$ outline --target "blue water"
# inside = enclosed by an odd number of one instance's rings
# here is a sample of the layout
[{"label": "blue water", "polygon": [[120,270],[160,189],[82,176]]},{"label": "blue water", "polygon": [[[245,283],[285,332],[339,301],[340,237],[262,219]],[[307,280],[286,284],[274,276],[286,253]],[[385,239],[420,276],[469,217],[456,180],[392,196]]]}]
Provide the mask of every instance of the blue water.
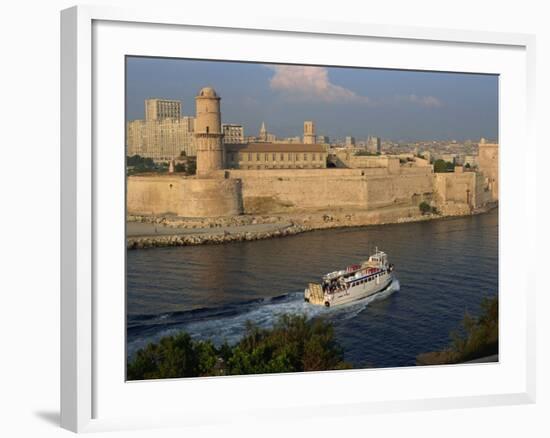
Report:
[{"label": "blue water", "polygon": [[[310,317],[324,316],[334,323],[336,337],[345,350],[345,359],[355,366],[392,367],[414,365],[418,353],[444,348],[449,342],[449,333],[458,327],[466,311],[477,314],[482,297],[495,295],[498,291],[498,209],[486,214],[426,222],[317,231],[280,239],[204,246],[131,250],[127,253],[127,334],[129,356],[148,342],[158,340],[161,336],[185,330],[198,339],[211,339],[215,342],[236,342],[242,334],[246,320],[250,320],[268,328],[281,313],[304,313]],[[308,282],[318,281],[320,275],[366,259],[376,245],[389,254],[390,262],[395,263],[397,280],[387,292],[342,307],[326,308],[303,303],[303,290]]]}]

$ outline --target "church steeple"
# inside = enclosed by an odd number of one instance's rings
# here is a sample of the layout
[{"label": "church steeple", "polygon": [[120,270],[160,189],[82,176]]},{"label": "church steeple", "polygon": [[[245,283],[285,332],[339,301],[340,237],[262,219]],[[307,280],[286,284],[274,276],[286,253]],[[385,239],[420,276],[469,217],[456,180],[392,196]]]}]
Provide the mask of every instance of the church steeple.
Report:
[{"label": "church steeple", "polygon": [[262,122],[259,135],[259,140],[265,142],[267,141],[267,132],[265,124],[265,122]]}]

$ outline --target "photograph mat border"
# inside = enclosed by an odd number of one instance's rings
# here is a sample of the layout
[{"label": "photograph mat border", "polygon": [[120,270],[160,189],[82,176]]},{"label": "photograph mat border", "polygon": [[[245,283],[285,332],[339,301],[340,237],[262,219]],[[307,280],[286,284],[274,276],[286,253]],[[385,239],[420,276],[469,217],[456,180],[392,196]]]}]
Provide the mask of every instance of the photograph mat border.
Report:
[{"label": "photograph mat border", "polygon": [[[506,373],[507,368],[524,365],[520,363],[521,354],[507,354],[509,346],[517,347],[512,343],[522,341],[517,337],[522,330],[522,322],[513,312],[515,327],[505,326],[501,338],[505,340],[500,345],[500,367],[491,369],[480,367],[475,371],[470,367],[444,367],[421,370],[414,368],[415,378],[414,382],[408,378],[402,366],[403,373],[391,374],[391,381],[388,377],[389,369],[377,370],[376,379],[368,371],[360,370],[348,371],[337,376],[333,373],[310,373],[300,375],[298,382],[294,381],[290,384],[290,375],[276,376],[277,382],[275,389],[268,384],[273,376],[264,376],[260,381],[256,381],[249,399],[261,400],[264,409],[267,405],[272,409],[291,402],[284,395],[284,382],[288,385],[287,390],[291,392],[298,386],[306,384],[307,390],[293,393],[292,404],[302,405],[308,397],[303,394],[314,394],[322,387],[322,393],[311,399],[321,399],[329,393],[331,401],[341,403],[374,398],[376,393],[381,399],[405,397],[419,399],[418,386],[422,376],[429,375],[429,379],[420,383],[422,398],[430,396],[448,396],[452,382],[462,382],[456,384],[452,394],[466,395],[504,391],[520,391],[519,387],[512,388],[515,383],[514,374]],[[121,117],[124,111],[124,95],[120,91],[124,82],[112,78],[123,78],[123,56],[125,52],[136,53],[141,46],[142,55],[174,52],[183,57],[189,54],[187,48],[183,51],[177,41],[198,38],[202,45],[194,52],[199,53],[204,51],[214,58],[226,53],[226,46],[251,49],[246,43],[247,33],[223,31],[216,37],[209,31],[173,27],[162,30],[158,43],[154,37],[155,30],[137,25],[98,22],[95,41],[101,54],[97,63],[110,66],[103,73],[100,67],[98,73],[100,87],[96,91],[97,95],[106,97],[106,105],[99,98],[98,130],[95,147],[102,156],[112,149],[101,147],[105,144],[124,142],[124,121]],[[449,57],[447,46],[438,44],[426,53],[426,44],[413,48],[408,41],[401,44],[399,65],[414,69],[425,67],[426,58],[438,69],[451,70],[442,58],[452,59],[452,67],[458,69],[457,55],[471,50],[475,56],[468,55],[469,69],[497,72],[498,62],[502,63],[501,84],[508,93],[503,93],[506,110],[500,113],[505,126],[502,130],[503,144],[520,141],[522,137],[512,136],[509,127],[518,124],[506,122],[514,121],[523,114],[517,112],[524,94],[508,84],[521,82],[522,72],[518,65],[523,62],[523,54],[520,50],[507,55],[498,49],[494,54],[487,47],[457,47]],[[100,396],[108,393],[107,403],[101,402],[101,415],[113,414],[121,403],[128,412],[141,412],[145,416],[154,406],[145,407],[144,402],[135,403],[143,393],[133,385],[120,385],[124,377],[124,368],[117,373],[113,371],[119,364],[101,362],[98,373],[101,378],[97,381]],[[195,408],[201,404],[168,396],[171,390],[178,395],[184,388],[188,391],[195,386],[197,379],[173,380],[169,387],[161,387],[150,381],[146,382],[147,400],[157,400],[156,404],[165,403],[165,409],[169,410],[178,405],[185,405],[186,412],[197,413]],[[250,382],[241,380],[237,383],[229,377],[219,379],[215,389],[224,395],[208,393],[206,384],[199,389],[203,404],[207,400],[212,410],[217,402],[219,409],[234,405],[234,399],[222,396],[238,391],[241,395]],[[262,49],[238,55],[242,59],[261,61],[265,59],[265,47],[269,47],[269,51],[279,62],[289,58],[288,43],[282,49],[279,39],[273,35],[261,36],[255,33],[256,45]],[[124,217],[123,203],[115,195],[108,207],[110,212],[120,210],[121,225],[120,232],[114,230],[112,217],[109,218],[98,237],[112,241],[121,240],[120,248],[125,249],[123,237]],[[102,356],[112,356],[124,348],[123,337],[119,337],[120,344],[107,346],[124,329],[112,330],[112,326],[99,324],[98,341],[100,347],[108,352]],[[118,269],[114,266],[125,257],[123,250],[117,257],[113,256],[117,249],[112,247],[110,252],[100,257],[100,263],[111,257],[108,262],[103,263],[105,270],[113,270],[109,281],[104,287],[123,287],[123,280],[116,286]],[[99,301],[111,300],[101,311],[103,319],[118,320],[125,310],[120,300],[114,299],[111,293]],[[388,42],[371,40],[365,41],[371,58],[378,43],[378,57],[385,59],[382,66],[396,65],[393,56],[388,54]],[[506,319],[506,310],[513,303],[518,310],[522,305],[518,293],[507,298],[506,293],[518,278],[508,279],[501,294],[505,299],[501,300],[502,316]],[[119,160],[120,156],[112,154],[110,160],[103,160],[101,167],[109,174],[114,174],[124,167],[124,161]],[[293,50],[302,62],[306,50],[312,51],[311,38],[306,38],[305,43],[298,38],[292,38]],[[339,47],[331,47],[330,59],[350,49],[350,45],[357,44],[357,39],[350,41],[345,38],[338,41]],[[522,178],[519,183],[506,187],[504,201],[511,194],[521,198]],[[103,202],[112,196],[115,186],[109,180],[104,191],[99,195]],[[368,380],[369,394],[357,392],[353,389],[360,380]],[[509,219],[508,203],[504,202],[500,211],[506,217],[500,222],[503,230]],[[326,49],[333,41],[322,41],[322,56],[326,59]],[[326,386],[326,380],[338,378],[338,385]],[[123,40],[122,47],[116,48],[116,40]],[[398,396],[391,393],[394,388],[399,388]],[[269,400],[261,396],[271,391]],[[511,119],[508,113],[514,111],[516,118]],[[101,293],[103,289],[99,284],[96,293]],[[505,259],[512,252],[504,251]],[[133,396],[124,396],[123,393],[133,393]],[[521,165],[516,158],[514,166]],[[419,68],[418,58],[423,60]],[[122,179],[119,187],[125,187]],[[507,390],[500,382],[506,382]],[[105,279],[105,272],[99,280]],[[441,378],[436,385],[436,377]],[[263,385],[264,392],[258,390]],[[102,40],[105,47],[101,49]],[[398,44],[392,40],[391,45]],[[516,57],[510,61],[509,56]],[[121,191],[119,198],[124,197]],[[118,390],[119,396],[114,395]]]},{"label": "photograph mat border", "polygon": [[[162,416],[158,411],[150,416],[156,419],[119,418],[115,419],[94,418],[92,399],[96,367],[92,364],[92,346],[94,341],[92,329],[93,300],[91,283],[95,280],[92,268],[93,233],[96,229],[96,211],[91,208],[97,201],[92,189],[92,169],[97,176],[97,163],[92,153],[92,78],[92,45],[92,24],[93,20],[126,21],[145,24],[154,23],[186,24],[201,27],[223,27],[223,18],[208,18],[212,23],[205,23],[205,17],[178,16],[172,12],[163,15],[158,9],[142,11],[91,7],[77,7],[62,12],[62,133],[62,260],[62,329],[61,333],[62,353],[62,426],[72,430],[98,430],[169,425],[186,425],[212,419],[212,415],[194,420],[184,419],[178,414]],[[525,49],[527,57],[528,91],[528,146],[533,152],[534,142],[532,130],[534,79],[534,38],[527,35],[494,34],[486,32],[468,32],[365,25],[333,24],[283,21],[290,24],[281,25],[281,20],[255,20],[254,26],[243,23],[232,23],[232,28],[289,31],[298,29],[302,32],[326,34],[326,29],[344,36],[352,30],[359,36],[374,36],[388,38],[510,45]],[[534,400],[534,271],[530,281],[532,285],[526,309],[530,317],[527,326],[527,391],[522,393],[474,397],[464,397],[442,404],[449,407],[526,402]],[[352,411],[357,413],[411,409],[434,408],[433,400],[407,400],[345,405],[345,410],[334,408],[337,415]],[[297,416],[313,415],[315,410],[301,407]],[[534,175],[526,181],[529,187],[534,187]],[[217,379],[202,379],[209,385]],[[524,190],[527,197],[535,195],[528,190]],[[238,379],[258,379],[258,377],[238,377]],[[221,415],[220,421],[232,420]],[[437,398],[437,406],[441,406],[442,400]]]}]

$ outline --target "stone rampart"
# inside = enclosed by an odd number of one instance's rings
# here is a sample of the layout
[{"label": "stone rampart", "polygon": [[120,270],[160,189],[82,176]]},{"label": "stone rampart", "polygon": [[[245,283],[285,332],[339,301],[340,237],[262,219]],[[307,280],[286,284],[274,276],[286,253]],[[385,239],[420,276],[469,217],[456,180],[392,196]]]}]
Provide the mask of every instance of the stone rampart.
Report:
[{"label": "stone rampart", "polygon": [[165,176],[146,175],[142,176],[131,176],[127,178],[127,213],[141,215],[177,215],[181,208],[182,197],[181,184],[182,178],[174,176]]},{"label": "stone rampart", "polygon": [[229,216],[242,214],[241,180],[235,179],[204,179],[164,176],[130,176],[127,182],[127,213],[138,215],[162,215],[167,216],[171,215],[189,217],[206,217]]},{"label": "stone rampart", "polygon": [[418,206],[422,201],[431,202],[433,190],[433,175],[430,173],[416,173],[412,172],[399,175],[389,175],[384,177],[372,178],[368,178],[367,201],[368,209],[373,210],[382,208],[402,206]]},{"label": "stone rampart", "polygon": [[241,182],[239,179],[183,179],[180,184],[182,198],[178,212],[178,216],[189,217],[204,217],[235,216],[243,213],[243,208]]},{"label": "stone rampart", "polygon": [[483,188],[484,176],[473,172],[433,174],[431,166],[413,167],[402,166],[396,174],[382,168],[360,169],[243,170],[227,170],[214,172],[211,178],[203,178],[168,176],[133,176],[128,178],[128,214],[143,215],[175,215],[185,217],[204,217],[233,216],[241,214],[269,214],[308,211],[353,210],[374,211],[391,208],[416,208],[424,200],[445,214],[448,208],[450,214],[463,214],[489,202],[492,194]]},{"label": "stone rampart", "polygon": [[481,181],[480,175],[474,172],[455,172],[453,173],[438,173],[434,174],[434,198],[438,209],[444,214],[463,214],[484,204],[486,200],[482,198],[482,193],[479,189]]},{"label": "stone rampart", "polygon": [[328,174],[315,176],[300,175],[298,171],[292,176],[288,175],[282,176],[278,171],[269,176],[260,176],[248,175],[242,177],[242,192],[244,209],[245,213],[264,214],[297,210],[343,208],[367,208],[367,180],[365,176],[355,174],[347,175],[332,175]]}]

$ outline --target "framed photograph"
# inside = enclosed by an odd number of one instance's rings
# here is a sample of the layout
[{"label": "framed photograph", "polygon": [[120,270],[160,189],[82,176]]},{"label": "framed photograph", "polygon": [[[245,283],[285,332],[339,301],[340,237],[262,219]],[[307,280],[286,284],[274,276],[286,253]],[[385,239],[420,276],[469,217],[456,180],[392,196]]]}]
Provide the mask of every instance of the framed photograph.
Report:
[{"label": "framed photograph", "polygon": [[217,423],[254,417],[304,417],[425,409],[534,402],[534,265],[535,219],[526,206],[536,205],[534,175],[526,159],[533,151],[534,37],[527,35],[272,19],[224,23],[223,17],[77,6],[62,12],[62,292],[62,426],[75,432]]}]

